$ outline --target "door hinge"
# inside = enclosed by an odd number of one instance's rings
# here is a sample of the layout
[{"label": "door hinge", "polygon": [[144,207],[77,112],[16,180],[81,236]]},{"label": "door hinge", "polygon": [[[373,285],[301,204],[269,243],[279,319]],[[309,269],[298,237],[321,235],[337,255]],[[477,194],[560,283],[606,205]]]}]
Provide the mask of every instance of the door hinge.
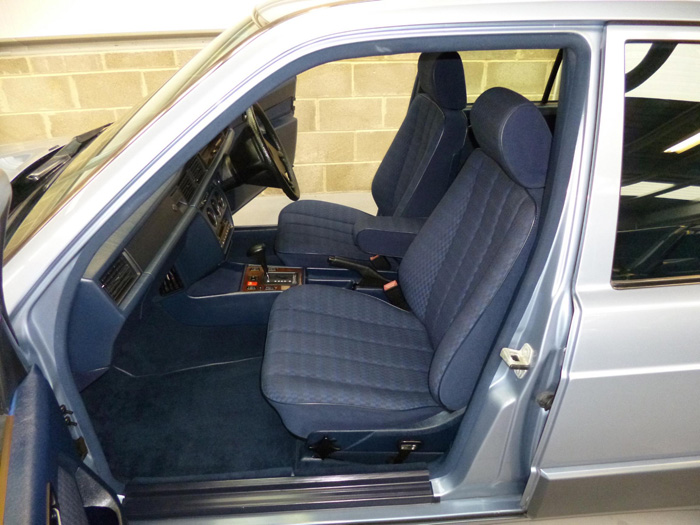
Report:
[{"label": "door hinge", "polygon": [[513,369],[518,379],[523,378],[527,371],[530,369],[535,353],[532,347],[527,343],[519,350],[513,349],[505,347],[501,349],[500,355],[509,368]]},{"label": "door hinge", "polygon": [[73,426],[77,426],[77,423],[72,419],[73,411],[69,410],[66,406],[67,405],[60,405],[60,410],[64,420],[65,424],[70,427]]}]

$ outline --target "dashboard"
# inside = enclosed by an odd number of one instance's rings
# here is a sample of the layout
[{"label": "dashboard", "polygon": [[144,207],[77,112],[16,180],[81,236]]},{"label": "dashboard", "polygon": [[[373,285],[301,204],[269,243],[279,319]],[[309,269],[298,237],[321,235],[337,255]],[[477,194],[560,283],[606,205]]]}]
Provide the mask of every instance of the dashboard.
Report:
[{"label": "dashboard", "polygon": [[[127,319],[149,301],[177,304],[189,296],[181,292],[201,283],[223,266],[233,249],[234,225],[232,212],[244,206],[267,186],[269,181],[255,180],[257,166],[251,164],[249,131],[243,116],[239,116],[170,174],[167,181],[134,210],[107,238],[94,237],[89,249],[84,251],[85,269],[75,276],[77,283],[67,313],[65,344],[69,367],[79,391],[102,375],[110,367],[115,342]],[[293,160],[297,134],[297,123],[294,113],[295,79],[291,79],[259,101]],[[216,309],[219,315],[244,315],[247,307],[235,306],[227,296],[227,306]],[[241,275],[228,279],[239,280],[234,288],[239,288]]]},{"label": "dashboard", "polygon": [[234,227],[231,208],[222,185],[225,169],[223,161],[232,148],[234,132],[230,126],[218,135],[174,173],[167,184],[148,199],[100,246],[81,277],[71,311],[68,334],[69,361],[78,388],[84,387],[105,371],[111,361],[113,344],[126,318],[151,290],[156,296],[165,295],[181,289],[216,268],[225,258],[230,245]]},{"label": "dashboard", "polygon": [[196,214],[186,213],[193,209],[205,220],[222,251],[227,250],[233,228],[233,222],[230,206],[221,185],[221,175],[218,168],[232,141],[233,133],[230,129],[220,134],[186,163],[181,170],[174,188],[157,205],[128,241],[111,265],[102,271],[99,277],[99,283],[102,290],[119,306],[123,303],[143,273],[148,270],[153,271],[152,264],[157,260],[158,251],[169,244],[167,239],[178,230],[177,225],[189,215],[190,221],[195,220]]}]

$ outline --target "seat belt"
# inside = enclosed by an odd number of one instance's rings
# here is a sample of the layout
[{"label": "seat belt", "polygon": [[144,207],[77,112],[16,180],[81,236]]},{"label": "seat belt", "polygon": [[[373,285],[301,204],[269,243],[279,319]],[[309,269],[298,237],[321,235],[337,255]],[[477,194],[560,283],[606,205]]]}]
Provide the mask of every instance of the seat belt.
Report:
[{"label": "seat belt", "polygon": [[410,311],[411,309],[406,300],[402,292],[399,284],[397,280],[393,280],[383,285],[383,288],[389,302],[393,305],[406,311]]},{"label": "seat belt", "polygon": [[383,255],[374,255],[370,257],[370,263],[373,268],[378,271],[386,271],[391,270],[391,265],[388,259]]}]

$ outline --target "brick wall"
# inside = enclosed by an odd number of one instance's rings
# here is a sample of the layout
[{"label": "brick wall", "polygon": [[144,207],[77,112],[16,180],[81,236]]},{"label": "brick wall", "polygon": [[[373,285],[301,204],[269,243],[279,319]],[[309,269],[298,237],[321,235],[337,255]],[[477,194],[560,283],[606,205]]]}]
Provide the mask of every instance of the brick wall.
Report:
[{"label": "brick wall", "polygon": [[[405,115],[417,70],[418,54],[407,54],[347,60],[323,65],[304,73],[298,77],[296,109],[300,125],[295,169],[303,192],[326,192],[367,191],[375,172]],[[540,99],[557,51],[550,50],[506,50],[508,51],[462,52],[469,103],[473,102],[480,93],[493,86],[509,87],[534,100]]]},{"label": "brick wall", "polygon": [[156,89],[202,47],[201,38],[190,42],[186,40],[171,44],[160,42],[83,44],[27,47],[18,49],[14,47],[0,49],[0,144],[53,137],[72,136],[114,120]]},{"label": "brick wall", "polygon": [[[0,49],[0,144],[40,138],[71,136],[113,120],[159,87],[206,42],[201,39],[182,39],[174,41],[121,42]],[[296,114],[299,120],[296,172],[303,193],[367,191],[373,176],[405,114],[416,73],[417,53],[348,60],[322,65],[298,76]],[[509,87],[532,99],[540,98],[556,52],[549,50],[462,52],[469,102],[473,101],[483,90],[498,85]]]}]

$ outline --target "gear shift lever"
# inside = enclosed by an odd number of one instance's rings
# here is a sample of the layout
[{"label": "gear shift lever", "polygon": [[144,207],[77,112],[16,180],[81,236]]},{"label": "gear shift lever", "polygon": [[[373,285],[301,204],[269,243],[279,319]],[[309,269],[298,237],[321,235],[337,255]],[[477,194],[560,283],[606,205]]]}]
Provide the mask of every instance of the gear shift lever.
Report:
[{"label": "gear shift lever", "polygon": [[262,268],[265,276],[265,280],[268,281],[269,280],[267,260],[266,259],[266,246],[264,243],[260,243],[254,245],[249,248],[247,252],[247,256],[254,258],[257,264],[259,264]]}]

